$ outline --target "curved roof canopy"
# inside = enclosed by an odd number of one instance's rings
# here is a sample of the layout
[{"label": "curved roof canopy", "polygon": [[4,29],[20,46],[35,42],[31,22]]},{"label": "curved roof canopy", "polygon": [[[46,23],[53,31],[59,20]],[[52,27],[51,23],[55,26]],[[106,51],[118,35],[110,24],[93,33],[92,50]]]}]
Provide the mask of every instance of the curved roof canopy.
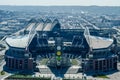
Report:
[{"label": "curved roof canopy", "polygon": [[25,48],[27,46],[28,42],[28,40],[29,36],[27,35],[25,36],[14,36],[6,38],[6,40],[5,40],[8,45],[12,47],[23,48]]},{"label": "curved roof canopy", "polygon": [[[96,49],[107,48],[111,46],[113,42],[113,39],[106,38],[94,36],[89,36],[90,43],[89,46],[93,48],[91,49]],[[87,36],[86,37],[87,39]]]},{"label": "curved roof canopy", "polygon": [[50,31],[54,28],[57,23],[59,23],[59,22],[56,18],[53,22],[51,19],[46,19],[46,21],[44,21],[44,20],[40,18],[41,19],[34,19],[34,18],[30,20],[29,23],[26,28],[27,31],[30,31],[32,27],[36,27],[36,29],[34,30],[39,31]]},{"label": "curved roof canopy", "polygon": [[110,47],[113,43],[113,39],[100,37],[95,36],[91,36],[89,32],[89,29],[87,27],[84,32],[84,35],[88,44],[89,44],[89,48],[90,47],[93,49],[97,49],[106,48]]}]

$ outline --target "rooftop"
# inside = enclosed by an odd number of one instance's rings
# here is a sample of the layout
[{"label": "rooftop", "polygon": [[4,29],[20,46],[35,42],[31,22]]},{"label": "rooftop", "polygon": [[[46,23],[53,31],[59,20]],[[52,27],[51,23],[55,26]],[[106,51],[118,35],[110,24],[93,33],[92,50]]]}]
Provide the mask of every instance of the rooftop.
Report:
[{"label": "rooftop", "polygon": [[[40,22],[31,20],[26,28],[27,31],[30,31],[34,26],[35,28],[35,30],[38,31],[43,31],[41,30],[46,31],[51,31],[54,27],[55,24],[60,23],[56,20],[55,19],[52,23],[52,21],[47,19],[44,23],[44,21],[38,21]],[[53,26],[53,24],[54,24],[54,25]]]},{"label": "rooftop", "polygon": [[94,36],[86,36],[86,39],[88,39],[89,39],[89,42],[88,41],[88,40],[86,41],[88,42],[90,46],[91,47],[94,49],[107,48],[112,45],[113,41],[113,39],[106,38]]},{"label": "rooftop", "polygon": [[43,27],[44,28],[43,24],[45,23],[41,23],[37,26],[36,31],[42,31]]},{"label": "rooftop", "polygon": [[51,31],[52,27],[52,23],[47,23],[44,29],[42,30],[45,31]]},{"label": "rooftop", "polygon": [[13,47],[24,48],[27,46],[29,36],[27,35],[25,36],[14,36],[6,38],[6,40],[5,40],[9,46]]}]

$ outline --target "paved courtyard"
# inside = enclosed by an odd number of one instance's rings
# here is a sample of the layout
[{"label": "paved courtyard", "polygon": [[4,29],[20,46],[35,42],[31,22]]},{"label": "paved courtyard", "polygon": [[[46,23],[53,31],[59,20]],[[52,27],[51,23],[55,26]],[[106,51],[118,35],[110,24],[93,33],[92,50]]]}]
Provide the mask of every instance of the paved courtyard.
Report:
[{"label": "paved courtyard", "polygon": [[[67,73],[63,74],[63,76],[64,78],[69,79],[79,79],[77,78],[82,79],[82,75],[83,77],[82,73],[77,73],[77,72],[79,68],[78,66],[73,66],[67,69],[69,70],[65,72]],[[34,75],[37,77],[51,77],[56,76],[57,77],[61,77],[61,73],[59,72],[55,73],[59,75],[57,76],[49,69],[50,68],[44,65],[42,65],[38,67],[42,69],[41,72],[38,72]],[[105,73],[109,75],[105,75],[109,78],[99,78],[91,76],[87,76],[87,80],[120,80],[120,71],[118,70],[117,72],[113,72],[107,73]],[[120,69],[120,62],[118,65],[118,69]]]}]

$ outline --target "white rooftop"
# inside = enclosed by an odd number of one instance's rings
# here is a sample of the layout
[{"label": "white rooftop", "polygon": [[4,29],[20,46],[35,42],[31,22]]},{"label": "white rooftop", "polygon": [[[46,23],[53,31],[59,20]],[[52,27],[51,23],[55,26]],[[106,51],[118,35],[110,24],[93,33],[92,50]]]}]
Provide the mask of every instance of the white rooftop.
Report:
[{"label": "white rooftop", "polygon": [[43,24],[45,23],[41,23],[37,26],[36,31],[42,31],[44,27]]},{"label": "white rooftop", "polygon": [[94,49],[107,48],[112,45],[113,41],[113,39],[106,38],[94,36],[90,36],[89,34],[89,36],[87,35],[85,36],[87,41],[91,48],[92,47]]},{"label": "white rooftop", "polygon": [[[37,25],[35,30],[38,31],[43,31],[41,30],[46,31],[51,31],[53,27],[52,24],[53,23],[47,23],[45,24],[42,22]],[[27,28],[26,30],[30,31],[32,28],[33,27],[38,23],[30,23]]]},{"label": "white rooftop", "polygon": [[52,27],[52,23],[47,23],[46,26],[45,26],[43,31],[51,31]]},{"label": "white rooftop", "polygon": [[33,26],[35,26],[36,23],[33,23],[29,24],[26,30],[30,31],[31,30]]},{"label": "white rooftop", "polygon": [[98,49],[103,48],[107,48],[112,45],[113,41],[113,39],[100,37],[96,36],[91,36],[88,28],[86,26],[84,33],[85,39],[86,37],[87,42],[92,49]]},{"label": "white rooftop", "polygon": [[14,36],[6,38],[6,40],[5,40],[7,43],[8,44],[12,47],[25,48],[27,45],[28,40],[29,36],[27,35],[25,36]]}]

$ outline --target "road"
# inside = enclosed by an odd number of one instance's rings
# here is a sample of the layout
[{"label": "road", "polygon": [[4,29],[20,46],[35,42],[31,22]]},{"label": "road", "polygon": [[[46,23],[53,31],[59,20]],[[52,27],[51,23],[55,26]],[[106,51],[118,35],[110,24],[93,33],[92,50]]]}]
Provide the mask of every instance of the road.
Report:
[{"label": "road", "polygon": [[85,19],[81,17],[84,22],[88,23],[88,24],[93,26],[93,28],[99,30],[99,28],[91,23]]}]

